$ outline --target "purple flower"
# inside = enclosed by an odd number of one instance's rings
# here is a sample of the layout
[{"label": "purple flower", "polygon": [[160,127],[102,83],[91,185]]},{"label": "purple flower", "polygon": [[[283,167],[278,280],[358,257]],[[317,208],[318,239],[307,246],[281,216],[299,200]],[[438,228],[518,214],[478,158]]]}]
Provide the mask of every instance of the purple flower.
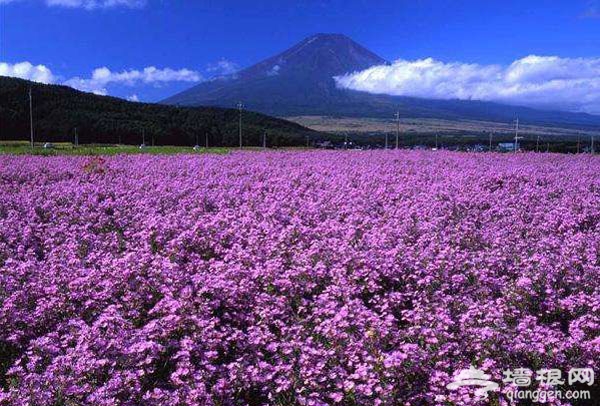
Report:
[{"label": "purple flower", "polygon": [[[591,157],[541,154],[485,155],[442,152],[381,151],[377,152],[297,152],[235,153],[224,156],[119,156],[96,159],[80,157],[0,157],[0,403],[20,405],[86,404],[97,405],[130,404],[166,405],[293,404],[479,404],[469,387],[453,392],[445,387],[460,370],[475,365],[501,383],[503,369],[592,367],[598,371],[600,323],[600,160]],[[508,404],[504,391],[489,394],[501,404]]]}]

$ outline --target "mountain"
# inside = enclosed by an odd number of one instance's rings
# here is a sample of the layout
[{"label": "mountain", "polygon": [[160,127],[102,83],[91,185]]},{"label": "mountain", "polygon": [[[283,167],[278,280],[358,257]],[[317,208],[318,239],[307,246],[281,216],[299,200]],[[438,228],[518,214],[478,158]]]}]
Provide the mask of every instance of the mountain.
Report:
[{"label": "mountain", "polygon": [[[73,140],[74,127],[77,127],[80,143],[114,143],[141,144],[143,131],[149,144],[152,139],[158,145],[194,145],[197,135],[201,144],[205,143],[205,134],[209,135],[209,146],[238,146],[238,110],[209,107],[179,107],[131,102],[116,98],[81,92],[65,86],[40,84],[20,79],[0,76],[0,140],[18,140],[29,139],[29,105],[28,90],[32,88],[34,129],[36,139],[55,142]],[[261,145],[263,131],[268,131],[269,144],[280,146],[304,145],[306,136],[316,137],[318,133],[291,122],[257,113],[243,112],[244,144],[249,145]]]},{"label": "mountain", "polygon": [[230,107],[241,101],[248,109],[277,116],[324,115],[339,116],[389,118],[398,110],[403,117],[420,118],[461,119],[511,122],[517,115],[523,123],[532,124],[583,127],[600,127],[600,117],[587,114],[539,110],[525,107],[511,106],[489,102],[462,100],[437,100],[372,94],[338,88],[333,77],[345,73],[363,70],[369,67],[389,63],[342,34],[317,34],[305,39],[288,50],[231,75],[226,75],[204,82],[164,100],[165,104],[193,106],[200,105]]},{"label": "mountain", "polygon": [[234,74],[218,77],[210,81],[205,82],[165,100],[165,104],[233,106],[241,100],[250,110],[273,113],[280,116],[316,113],[321,112],[323,108],[335,107],[345,100],[339,96],[343,94],[336,88],[333,76],[352,71],[365,69],[371,66],[388,62],[343,35],[335,34],[318,34],[306,39],[284,52]]}]

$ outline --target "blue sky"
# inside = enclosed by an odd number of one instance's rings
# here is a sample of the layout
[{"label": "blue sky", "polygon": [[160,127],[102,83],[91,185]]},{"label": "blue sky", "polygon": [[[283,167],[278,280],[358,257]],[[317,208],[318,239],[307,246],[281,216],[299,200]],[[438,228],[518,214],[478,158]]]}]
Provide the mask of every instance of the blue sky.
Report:
[{"label": "blue sky", "polygon": [[[529,55],[556,56],[563,58],[600,58],[600,3],[593,1],[398,1],[259,1],[77,0],[0,0],[0,64],[4,64],[4,73],[58,83],[66,83],[76,87],[126,98],[135,96],[141,101],[157,101],[210,76],[250,65],[287,48],[306,37],[317,32],[336,32],[345,34],[386,59],[412,61],[432,58],[438,62],[506,66]],[[402,92],[395,83],[347,85],[389,89],[393,92]]]}]

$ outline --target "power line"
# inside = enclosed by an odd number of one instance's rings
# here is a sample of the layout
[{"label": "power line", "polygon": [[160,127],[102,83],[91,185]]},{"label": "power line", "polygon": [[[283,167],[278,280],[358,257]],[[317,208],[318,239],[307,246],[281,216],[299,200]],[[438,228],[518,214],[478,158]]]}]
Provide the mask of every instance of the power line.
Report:
[{"label": "power line", "polygon": [[515,122],[515,135],[514,140],[515,138],[514,147],[514,152],[516,153],[518,150],[518,140],[523,138],[524,137],[519,137],[518,133],[519,129],[519,121],[518,116]]},{"label": "power line", "polygon": [[395,115],[397,123],[396,140],[395,145],[395,149],[397,149],[399,148],[399,144],[400,126],[400,112],[398,111]]},{"label": "power line", "polygon": [[240,150],[241,150],[243,146],[242,129],[242,118],[243,104],[240,102],[239,101],[237,105],[239,112],[239,146]]},{"label": "power line", "polygon": [[33,88],[29,87],[29,97],[30,117],[30,138],[31,148],[34,148],[34,136],[33,123],[32,104],[32,89]]}]

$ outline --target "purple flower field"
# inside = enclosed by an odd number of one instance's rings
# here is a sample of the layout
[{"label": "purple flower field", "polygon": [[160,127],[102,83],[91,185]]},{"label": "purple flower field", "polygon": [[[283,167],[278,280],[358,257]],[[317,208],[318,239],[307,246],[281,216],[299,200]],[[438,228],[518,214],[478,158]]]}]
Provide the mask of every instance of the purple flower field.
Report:
[{"label": "purple flower field", "polygon": [[0,405],[456,405],[507,405],[506,385],[480,400],[468,386],[452,392],[445,387],[459,371],[473,365],[501,383],[504,369],[585,368],[600,369],[600,159],[582,155],[514,154],[472,154],[443,152],[381,151],[377,152],[278,152],[191,156],[39,157],[0,157]]}]

